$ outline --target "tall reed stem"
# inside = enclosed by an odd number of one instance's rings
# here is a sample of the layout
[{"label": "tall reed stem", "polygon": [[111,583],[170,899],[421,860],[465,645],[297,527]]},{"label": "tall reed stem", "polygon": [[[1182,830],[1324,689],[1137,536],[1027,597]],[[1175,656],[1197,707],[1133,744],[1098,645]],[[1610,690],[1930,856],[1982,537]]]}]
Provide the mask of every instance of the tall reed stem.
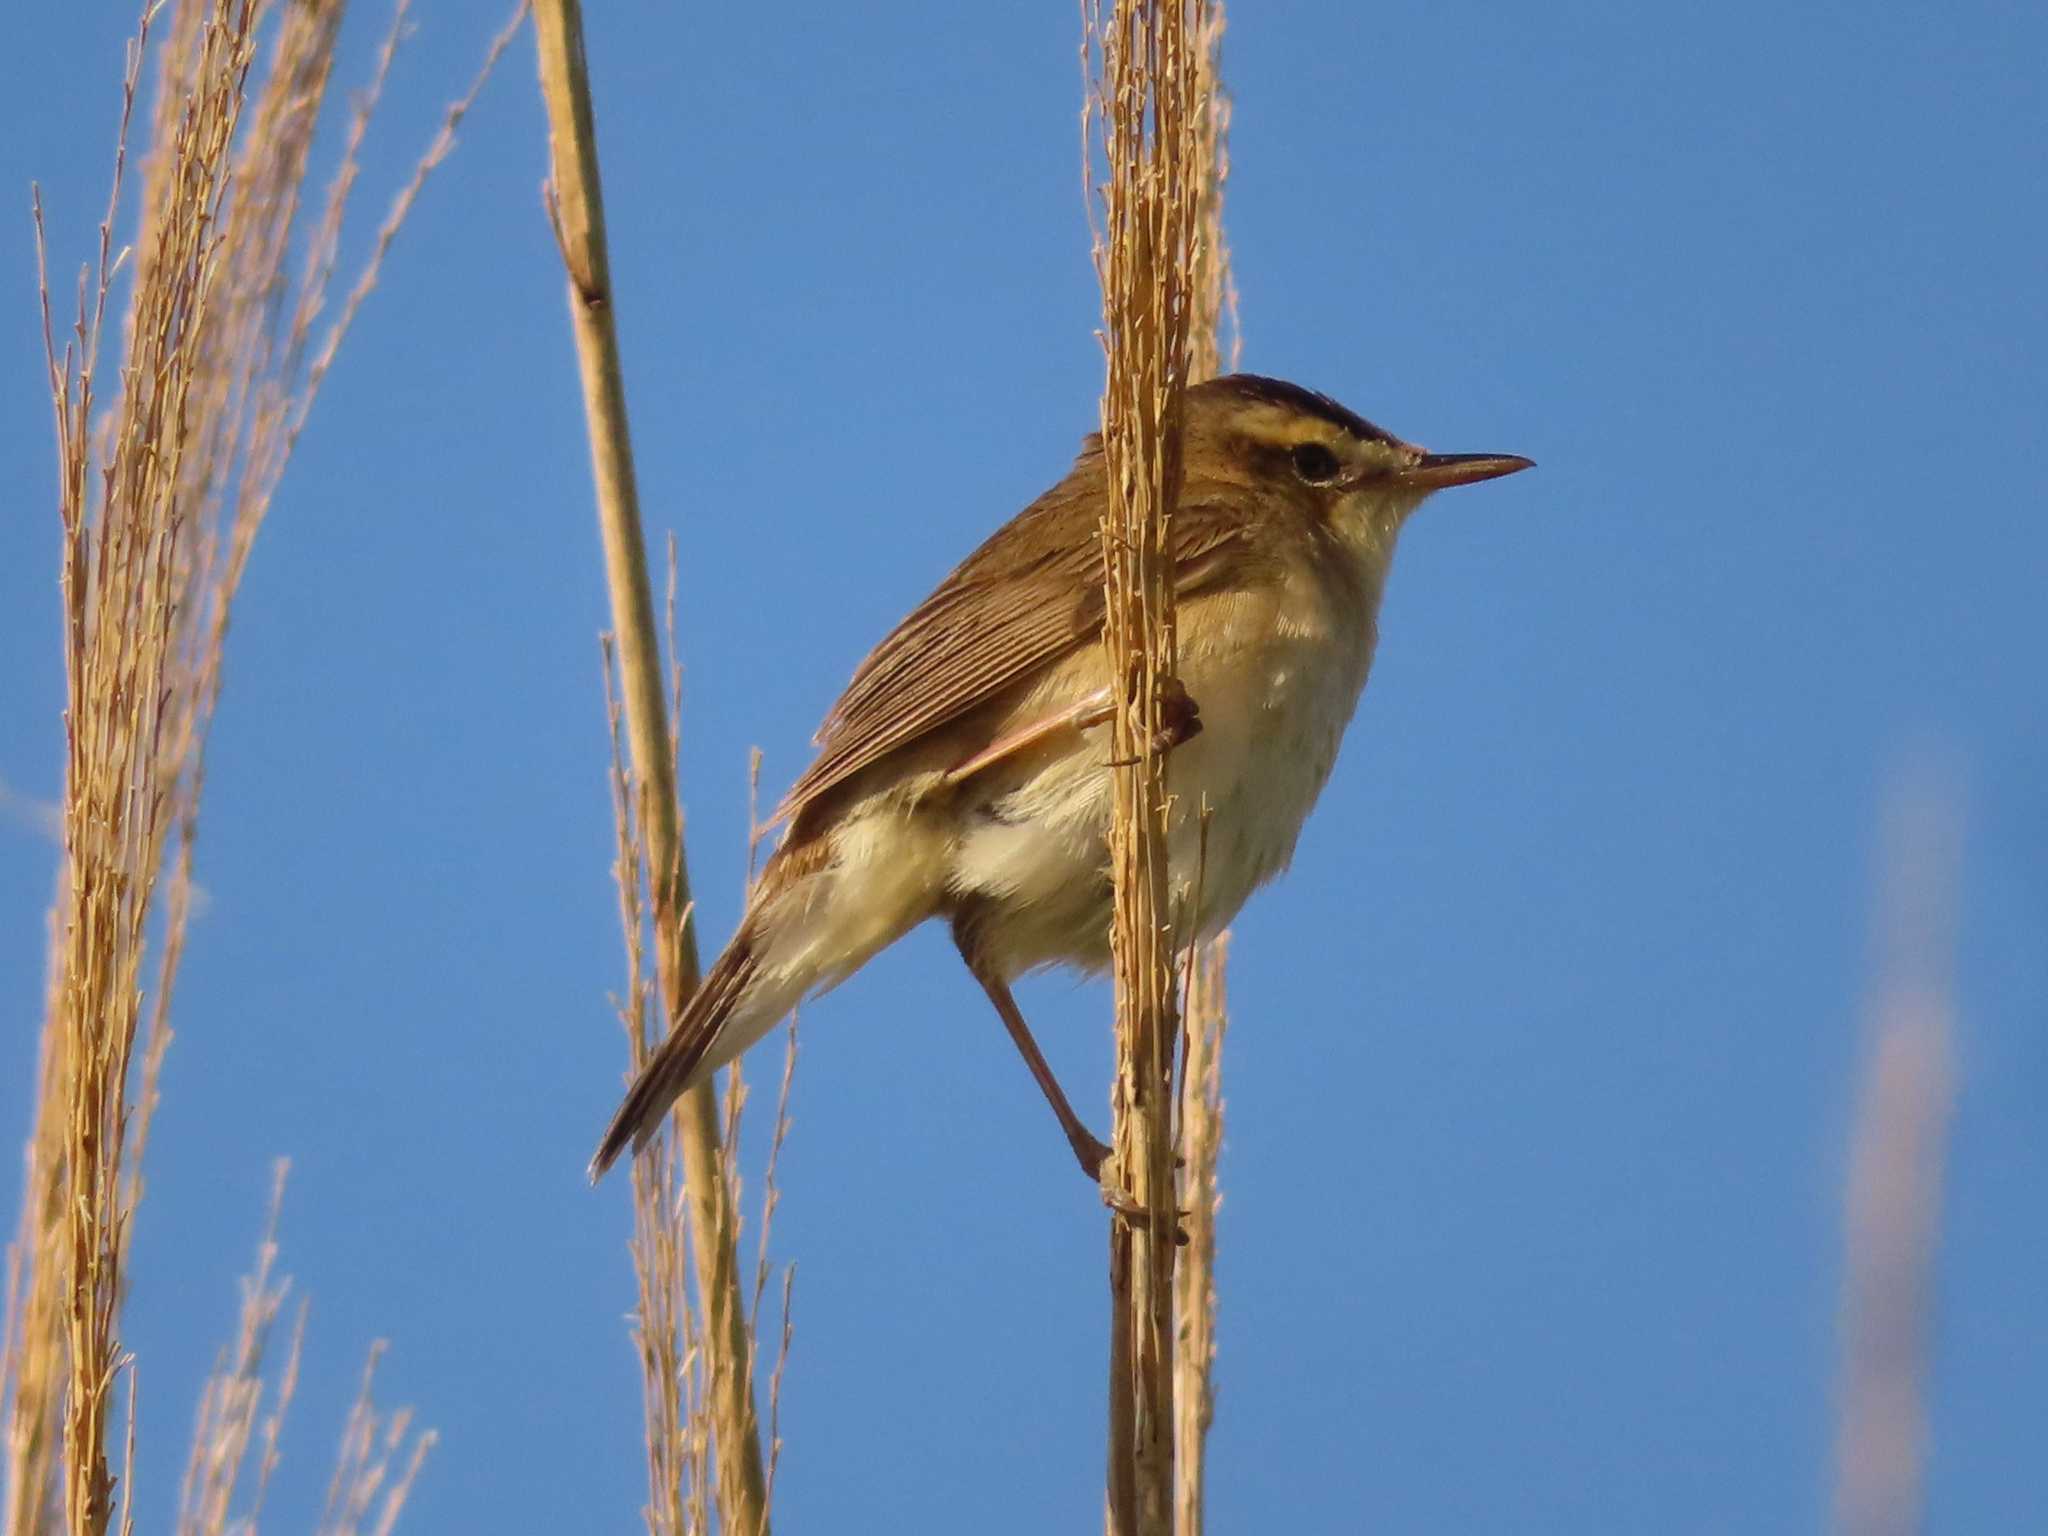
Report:
[{"label": "tall reed stem", "polygon": [[[667,1015],[672,1018],[700,983],[701,969],[690,907],[664,698],[656,614],[638,503],[625,404],[579,0],[538,0],[534,6],[541,86],[550,122],[550,210],[568,276],[569,301],[581,371],[633,777],[644,790],[644,833],[654,895],[657,969]],[[754,1400],[752,1350],[738,1267],[736,1224],[713,1090],[703,1084],[678,1100],[674,1130],[682,1156],[705,1341],[712,1354],[711,1387],[716,1425],[719,1523],[728,1536],[764,1536],[768,1529],[765,1476]]]},{"label": "tall reed stem", "polygon": [[1200,162],[1205,8],[1201,0],[1116,0],[1109,17],[1091,3],[1087,26],[1099,63],[1092,99],[1109,171],[1097,257],[1109,357],[1101,415],[1112,502],[1103,526],[1106,652],[1123,705],[1112,725],[1114,808],[1109,847],[1116,894],[1112,947],[1117,999],[1117,1069],[1113,1094],[1115,1174],[1122,1182],[1122,1206],[1111,1226],[1110,1276],[1112,1296],[1107,1515],[1112,1536],[1160,1536],[1172,1530],[1174,1511],[1174,1275],[1178,1194],[1173,1163],[1174,1067],[1179,1031],[1175,994],[1175,915],[1170,909],[1162,698],[1176,671],[1176,632],[1170,523],[1181,480],[1180,420],[1190,365],[1190,321],[1197,288],[1197,243],[1204,178]]},{"label": "tall reed stem", "polygon": [[[1179,1139],[1187,1245],[1175,1258],[1175,1536],[1201,1536],[1205,1525],[1206,1441],[1215,1413],[1216,1240],[1220,1205],[1219,1169],[1224,1109],[1221,1081],[1221,1050],[1228,1023],[1226,980],[1229,934],[1192,946],[1184,964],[1184,1034]],[[1223,215],[1228,168],[1229,101],[1220,82],[1220,55],[1225,19],[1223,0],[1211,0],[1202,33],[1199,166],[1202,177],[1193,314],[1190,329],[1190,380],[1195,383],[1235,368],[1241,344]]]}]

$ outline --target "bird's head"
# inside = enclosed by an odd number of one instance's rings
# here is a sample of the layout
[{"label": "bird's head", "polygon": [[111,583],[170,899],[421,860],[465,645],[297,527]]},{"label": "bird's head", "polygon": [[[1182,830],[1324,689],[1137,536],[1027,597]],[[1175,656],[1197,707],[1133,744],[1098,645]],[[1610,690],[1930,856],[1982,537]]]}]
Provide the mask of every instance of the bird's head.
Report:
[{"label": "bird's head", "polygon": [[1434,491],[1512,474],[1532,466],[1532,460],[1511,454],[1436,454],[1398,438],[1323,395],[1286,382],[1247,374],[1233,374],[1205,381],[1186,390],[1183,420],[1183,499],[1220,494],[1249,499],[1254,508],[1308,515],[1353,549],[1387,555],[1400,524]]}]

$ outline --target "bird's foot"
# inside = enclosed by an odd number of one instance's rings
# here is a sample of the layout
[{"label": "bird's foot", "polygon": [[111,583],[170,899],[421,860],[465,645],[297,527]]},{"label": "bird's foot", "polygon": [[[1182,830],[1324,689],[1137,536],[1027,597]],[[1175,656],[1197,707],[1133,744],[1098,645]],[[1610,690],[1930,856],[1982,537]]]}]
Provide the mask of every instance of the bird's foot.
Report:
[{"label": "bird's foot", "polygon": [[[1121,1168],[1112,1150],[1097,1143],[1101,1155],[1092,1171],[1104,1204],[1134,1229],[1150,1231],[1152,1214],[1149,1208],[1135,1200],[1125,1187]],[[1183,1224],[1192,1212],[1178,1209],[1175,1213],[1173,1239],[1176,1246],[1186,1246],[1190,1240]]]},{"label": "bird's foot", "polygon": [[1096,1138],[1083,1127],[1076,1125],[1069,1133],[1070,1145],[1083,1172],[1092,1180],[1101,1182],[1104,1168],[1109,1165],[1114,1154],[1110,1146]]},{"label": "bird's foot", "polygon": [[1158,706],[1161,723],[1154,737],[1155,750],[1165,752],[1188,741],[1200,733],[1203,728],[1198,705],[1178,677],[1165,680],[1159,689]]}]

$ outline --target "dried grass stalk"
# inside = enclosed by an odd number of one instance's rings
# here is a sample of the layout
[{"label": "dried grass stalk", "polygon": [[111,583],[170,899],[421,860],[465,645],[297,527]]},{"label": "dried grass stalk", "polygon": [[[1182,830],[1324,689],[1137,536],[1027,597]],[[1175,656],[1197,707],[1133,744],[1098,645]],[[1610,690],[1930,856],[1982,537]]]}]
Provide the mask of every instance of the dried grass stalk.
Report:
[{"label": "dried grass stalk", "polygon": [[[1221,1198],[1218,1176],[1223,1129],[1221,1052],[1228,1021],[1226,995],[1228,934],[1194,947],[1184,966],[1184,1046],[1178,1135],[1187,1244],[1177,1258],[1174,1280],[1175,1536],[1201,1536],[1205,1520],[1206,1439],[1215,1414],[1216,1237]],[[1220,49],[1226,22],[1222,0],[1212,0],[1200,40],[1201,108],[1198,157],[1204,174],[1200,197],[1190,375],[1196,382],[1237,366],[1242,341],[1223,218],[1228,168],[1229,101],[1220,82]]]},{"label": "dried grass stalk", "polygon": [[382,1340],[372,1345],[338,1448],[335,1469],[316,1536],[391,1536],[425,1459],[438,1440],[434,1430],[414,1432],[409,1408],[383,1415],[376,1407],[373,1394],[375,1375],[386,1346]]},{"label": "dried grass stalk", "polygon": [[1198,382],[1238,369],[1242,348],[1237,289],[1233,278],[1224,215],[1229,169],[1229,133],[1232,105],[1221,78],[1221,49],[1226,26],[1225,0],[1208,0],[1201,30],[1198,66],[1200,71],[1197,161],[1201,173],[1190,342],[1189,382]]},{"label": "dried grass stalk", "polygon": [[[279,1463],[282,1428],[297,1388],[307,1313],[304,1301],[297,1309],[282,1360],[273,1361],[273,1336],[292,1285],[276,1273],[277,1232],[289,1163],[280,1159],[274,1166],[271,1202],[255,1268],[244,1278],[235,1336],[202,1389],[179,1500],[177,1536],[251,1536],[258,1530],[270,1479]],[[433,1431],[414,1431],[410,1409],[380,1415],[370,1393],[385,1344],[373,1343],[338,1451],[319,1530],[337,1536],[353,1536],[366,1530],[388,1536],[404,1508],[423,1462],[438,1439]],[[245,1484],[249,1494],[235,1507]]]},{"label": "dried grass stalk", "polygon": [[4,1349],[0,1349],[0,1383],[6,1383],[5,1507],[0,1529],[7,1536],[34,1536],[57,1527],[60,1517],[60,1480],[66,1334],[63,1276],[65,1216],[64,1110],[66,1091],[65,1034],[58,1027],[61,974],[53,914],[49,988],[40,1048],[34,1128],[25,1152],[23,1201],[16,1238],[9,1250]]},{"label": "dried grass stalk", "polygon": [[[64,878],[59,926],[66,1213],[63,1268],[68,1284],[64,1467],[65,1519],[73,1533],[103,1533],[114,1512],[106,1446],[114,1378],[122,1363],[116,1326],[131,1209],[123,1163],[129,1126],[128,1077],[139,1021],[147,923],[175,803],[176,665],[196,509],[184,493],[204,351],[226,247],[217,237],[232,175],[231,149],[254,49],[254,0],[217,0],[198,25],[190,90],[160,151],[167,161],[133,291],[128,352],[102,455],[93,444],[100,337],[115,272],[112,234],[120,178],[103,227],[94,281],[86,285],[71,340],[59,352],[43,287],[47,355],[59,446],[67,743],[63,817]],[[143,46],[138,38],[124,84],[123,143]]]},{"label": "dried grass stalk", "polygon": [[202,1391],[180,1495],[177,1529],[179,1536],[221,1536],[229,1530],[235,1497],[255,1448],[254,1487],[246,1509],[234,1524],[247,1531],[257,1530],[263,1499],[279,1457],[278,1445],[283,1423],[296,1389],[306,1318],[304,1302],[297,1310],[286,1352],[274,1389],[267,1382],[273,1332],[290,1291],[290,1281],[274,1275],[278,1254],[277,1231],[288,1163],[280,1159],[274,1166],[271,1201],[255,1268],[244,1280],[235,1339],[222,1354]]},{"label": "dried grass stalk", "polygon": [[1112,945],[1116,981],[1118,1064],[1113,1095],[1115,1164],[1126,1207],[1143,1215],[1113,1221],[1111,1239],[1112,1320],[1108,1524],[1114,1533],[1165,1533],[1173,1528],[1173,1301],[1177,1192],[1173,1166],[1174,1064],[1179,1031],[1175,1005],[1173,913],[1169,912],[1162,698],[1174,676],[1176,635],[1168,529],[1180,485],[1180,415],[1191,366],[1190,327],[1196,301],[1203,162],[1205,4],[1200,0],[1117,0],[1108,15],[1092,0],[1086,11],[1092,70],[1090,167],[1096,125],[1107,166],[1103,226],[1095,246],[1109,359],[1101,419],[1112,499],[1103,527],[1106,653],[1124,703],[1112,725],[1114,809],[1109,850],[1117,896]]},{"label": "dried grass stalk", "polygon": [[1187,965],[1185,1014],[1186,1056],[1181,1087],[1180,1145],[1183,1164],[1186,1246],[1179,1256],[1174,1278],[1175,1350],[1174,1360],[1175,1536],[1199,1536],[1204,1527],[1205,1440],[1215,1414],[1214,1366],[1216,1305],[1215,1268],[1217,1218],[1221,1203],[1218,1170],[1223,1130],[1220,1054],[1228,1022],[1225,996],[1228,935],[1195,949]]},{"label": "dried grass stalk", "polygon": [[[665,1137],[631,1162],[635,1229],[630,1247],[639,1294],[632,1334],[641,1365],[648,1492],[643,1514],[651,1536],[682,1536],[709,1531],[715,1406],[695,1311],[690,1302],[690,1265],[681,1171]],[[627,987],[617,1006],[628,1040],[629,1077],[636,1076],[662,1035],[646,960],[649,886],[642,833],[644,800],[626,765],[614,643],[608,635],[601,646],[611,746],[611,784],[617,841],[615,867],[627,961]],[[776,1171],[789,1128],[788,1104],[796,1057],[796,1030],[792,1019],[764,1178],[754,1275],[747,1316],[748,1336],[758,1341],[760,1313],[771,1270],[769,1243],[780,1194]],[[781,1294],[781,1329],[769,1389],[769,1445],[763,1499],[771,1510],[774,1477],[781,1447],[778,1430],[781,1387],[791,1338],[790,1307],[793,1270],[786,1269]],[[728,1075],[724,1108],[724,1144],[737,1147],[747,1088],[737,1068]],[[744,1206],[735,1158],[727,1157],[727,1201],[735,1213]],[[668,638],[673,652],[674,541],[670,541]],[[671,669],[670,720],[679,714],[679,670]]]},{"label": "dried grass stalk", "polygon": [[[703,1393],[703,1356],[689,1301],[689,1264],[679,1168],[666,1138],[660,1138],[630,1165],[634,1226],[630,1248],[638,1292],[632,1332],[642,1374],[648,1497],[643,1513],[651,1536],[680,1536],[708,1529],[711,1433]],[[603,642],[604,677],[611,750],[611,785],[617,842],[615,872],[627,958],[627,985],[618,1009],[628,1042],[629,1071],[636,1073],[648,1055],[654,986],[646,960],[646,867],[640,794],[626,763],[614,644],[608,635]]]},{"label": "dried grass stalk", "polygon": [[[404,21],[402,2],[369,91],[357,101],[342,161],[310,239],[299,240],[305,178],[331,75],[344,0],[190,0],[146,6],[124,75],[114,178],[93,268],[81,279],[77,317],[60,352],[53,318],[39,200],[35,212],[46,349],[58,433],[67,738],[63,846],[35,1133],[30,1144],[21,1232],[11,1255],[5,1360],[8,1535],[51,1529],[59,1482],[70,1529],[103,1531],[112,1517],[106,1443],[126,1256],[192,899],[192,859],[208,729],[219,696],[225,631],[250,550],[323,374],[422,180],[447,153],[451,129],[483,80],[458,104],[387,224],[348,305],[314,345],[361,138]],[[114,237],[141,70],[158,18],[164,20],[135,249],[117,253]],[[103,403],[97,375],[109,303],[124,267],[128,288],[119,394]],[[145,931],[154,911],[163,915],[152,985],[144,989]],[[251,86],[258,23],[274,14],[269,63]],[[146,1001],[139,1085],[129,1088]],[[308,254],[295,277],[289,261],[302,242]]]},{"label": "dried grass stalk", "polygon": [[[277,1232],[288,1163],[275,1164],[269,1213],[255,1268],[244,1278],[236,1334],[203,1387],[178,1502],[177,1536],[251,1536],[258,1530],[269,1482],[279,1462],[282,1427],[297,1388],[306,1320],[306,1304],[297,1309],[282,1360],[273,1361],[273,1337],[290,1290],[290,1280],[277,1276]],[[433,1431],[414,1432],[409,1409],[381,1416],[371,1396],[374,1373],[386,1346],[373,1344],[342,1438],[319,1529],[337,1536],[353,1536],[365,1530],[388,1536],[404,1508],[424,1459],[437,1441]]]},{"label": "dried grass stalk", "polygon": [[[177,1536],[252,1536],[259,1530],[265,1496],[279,1460],[282,1429],[298,1385],[307,1311],[303,1300],[296,1311],[282,1361],[273,1360],[274,1334],[292,1285],[277,1273],[277,1232],[289,1163],[280,1159],[274,1166],[271,1202],[256,1265],[244,1279],[235,1335],[202,1389],[179,1500]],[[343,1433],[318,1530],[336,1536],[354,1536],[366,1530],[388,1536],[407,1502],[421,1466],[437,1439],[433,1431],[414,1431],[410,1409],[383,1416],[371,1397],[375,1372],[386,1346],[381,1340],[373,1344]]]},{"label": "dried grass stalk", "polygon": [[[569,279],[569,297],[584,390],[628,741],[653,895],[656,968],[665,1017],[672,1017],[698,984],[701,972],[690,909],[654,609],[626,415],[580,7],[575,0],[542,0],[534,6],[541,86],[550,121],[549,209]],[[768,1532],[767,1484],[753,1393],[753,1354],[737,1251],[738,1224],[714,1095],[707,1084],[683,1096],[675,1110],[675,1140],[680,1150],[715,1428],[720,1529],[732,1534]]]}]

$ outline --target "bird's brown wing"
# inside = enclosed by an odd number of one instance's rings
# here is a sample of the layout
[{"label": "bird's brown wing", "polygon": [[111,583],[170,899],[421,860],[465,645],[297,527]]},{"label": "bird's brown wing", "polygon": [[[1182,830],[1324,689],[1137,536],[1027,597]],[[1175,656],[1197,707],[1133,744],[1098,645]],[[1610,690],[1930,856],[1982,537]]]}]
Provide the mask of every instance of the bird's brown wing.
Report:
[{"label": "bird's brown wing", "polygon": [[[774,817],[781,821],[860,771],[1057,662],[1082,645],[1100,641],[1103,608],[1098,528],[1100,473],[1089,479],[1086,458],[1075,473],[990,538],[901,623],[864,661],[816,734],[819,756],[791,789]],[[1177,591],[1182,597],[1217,583],[1233,563],[1226,557],[1245,529],[1242,518],[1223,505],[1191,504],[1178,509],[1173,524]]]}]

